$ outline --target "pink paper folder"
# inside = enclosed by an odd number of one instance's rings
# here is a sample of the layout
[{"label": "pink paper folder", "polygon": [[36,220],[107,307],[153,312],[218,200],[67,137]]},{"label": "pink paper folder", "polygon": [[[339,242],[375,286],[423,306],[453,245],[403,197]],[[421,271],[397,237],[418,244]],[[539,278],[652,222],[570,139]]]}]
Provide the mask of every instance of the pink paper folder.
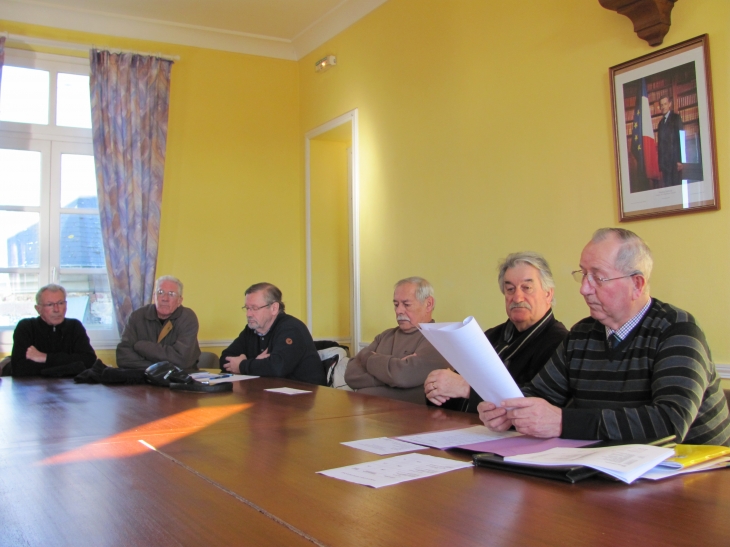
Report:
[{"label": "pink paper folder", "polygon": [[576,448],[586,446],[599,442],[595,440],[577,440],[556,438],[544,439],[527,436],[519,436],[459,446],[457,448],[474,452],[490,452],[505,457],[540,452],[557,447],[565,447]]}]

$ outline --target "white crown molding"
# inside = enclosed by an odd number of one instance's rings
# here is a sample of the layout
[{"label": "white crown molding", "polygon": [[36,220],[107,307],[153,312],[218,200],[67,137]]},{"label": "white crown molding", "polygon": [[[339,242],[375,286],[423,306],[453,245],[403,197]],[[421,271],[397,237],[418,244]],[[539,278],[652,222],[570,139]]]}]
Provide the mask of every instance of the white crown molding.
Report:
[{"label": "white crown molding", "polygon": [[[346,28],[387,0],[345,0],[292,40],[283,39],[225,30],[149,19],[107,14],[95,11],[70,8],[62,8],[41,2],[29,0],[0,0],[0,18],[5,20],[99,34],[241,53],[290,60],[297,60]],[[101,47],[106,44],[94,44]]]},{"label": "white crown molding", "polygon": [[388,0],[346,0],[341,3],[292,39],[297,60],[301,58],[341,32],[378,7]]}]

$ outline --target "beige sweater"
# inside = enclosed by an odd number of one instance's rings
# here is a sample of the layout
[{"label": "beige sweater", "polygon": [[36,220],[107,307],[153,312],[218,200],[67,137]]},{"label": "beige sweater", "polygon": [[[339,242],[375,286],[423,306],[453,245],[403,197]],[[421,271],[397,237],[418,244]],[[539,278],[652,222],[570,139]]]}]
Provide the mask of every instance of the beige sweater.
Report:
[{"label": "beige sweater", "polygon": [[397,327],[385,331],[376,337],[374,341],[348,362],[345,377],[347,384],[354,389],[366,394],[377,395],[426,404],[423,385],[426,378],[432,370],[449,368],[449,364],[418,330],[407,334]]}]

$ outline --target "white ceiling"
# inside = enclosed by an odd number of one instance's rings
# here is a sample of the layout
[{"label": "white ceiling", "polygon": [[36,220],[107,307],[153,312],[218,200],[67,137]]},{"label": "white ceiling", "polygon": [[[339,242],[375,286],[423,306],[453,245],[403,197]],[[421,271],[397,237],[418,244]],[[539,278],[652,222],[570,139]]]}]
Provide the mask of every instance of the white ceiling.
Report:
[{"label": "white ceiling", "polygon": [[299,59],[364,16],[387,0],[41,0],[0,0],[0,19],[120,36],[289,59]]}]

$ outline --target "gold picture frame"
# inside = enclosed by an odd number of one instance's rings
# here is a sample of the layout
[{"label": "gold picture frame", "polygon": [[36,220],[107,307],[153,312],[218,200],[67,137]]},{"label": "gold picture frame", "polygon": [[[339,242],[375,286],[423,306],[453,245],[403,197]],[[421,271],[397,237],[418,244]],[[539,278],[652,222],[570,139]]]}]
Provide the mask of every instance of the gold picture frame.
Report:
[{"label": "gold picture frame", "polygon": [[610,68],[610,78],[616,160],[619,218],[621,222],[664,216],[719,209],[719,198],[715,143],[708,35],[703,35]]}]

